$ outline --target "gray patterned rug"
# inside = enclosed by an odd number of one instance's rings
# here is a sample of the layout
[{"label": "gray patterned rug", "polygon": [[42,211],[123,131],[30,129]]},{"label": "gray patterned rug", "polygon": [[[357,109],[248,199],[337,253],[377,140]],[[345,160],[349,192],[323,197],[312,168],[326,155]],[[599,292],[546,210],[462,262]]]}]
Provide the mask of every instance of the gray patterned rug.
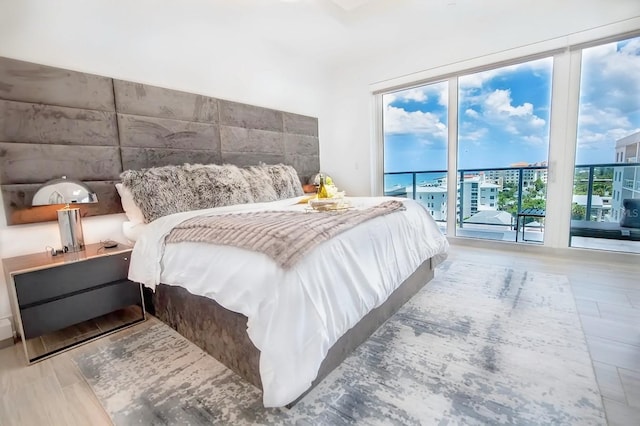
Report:
[{"label": "gray patterned rug", "polygon": [[292,409],[263,409],[260,392],[165,325],[159,324],[74,356],[75,362],[116,425],[145,424],[343,424],[542,424],[583,425],[606,424],[598,389],[568,281],[564,276],[528,272],[493,266],[447,261],[438,268],[435,279],[420,292],[316,388]]}]

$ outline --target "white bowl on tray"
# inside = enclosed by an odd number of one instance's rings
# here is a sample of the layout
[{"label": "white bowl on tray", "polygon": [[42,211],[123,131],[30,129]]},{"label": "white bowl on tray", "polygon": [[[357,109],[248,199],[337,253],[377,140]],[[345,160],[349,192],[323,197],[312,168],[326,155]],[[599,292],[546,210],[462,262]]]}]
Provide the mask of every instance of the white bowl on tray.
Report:
[{"label": "white bowl on tray", "polygon": [[347,207],[348,205],[343,197],[332,197],[330,198],[313,198],[308,201],[309,206],[315,210],[325,211],[326,210],[339,210]]}]

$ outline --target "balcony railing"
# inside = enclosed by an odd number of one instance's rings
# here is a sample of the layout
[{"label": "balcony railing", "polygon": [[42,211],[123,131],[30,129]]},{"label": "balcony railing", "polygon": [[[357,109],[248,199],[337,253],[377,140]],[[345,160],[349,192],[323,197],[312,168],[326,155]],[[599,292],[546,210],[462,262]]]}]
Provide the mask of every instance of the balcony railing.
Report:
[{"label": "balcony railing", "polygon": [[[528,207],[546,208],[546,178],[548,170],[546,166],[527,166],[521,167],[466,169],[458,169],[456,220],[459,229],[466,225],[498,225],[515,231],[517,213]],[[621,205],[623,198],[636,198],[640,195],[630,195],[629,191],[640,191],[640,163],[605,163],[580,165],[575,166],[572,219],[604,221],[619,221],[611,212],[612,204]],[[421,171],[393,172],[384,174],[386,195],[397,195],[417,199],[423,194],[434,194],[433,190],[423,190],[422,187],[440,188],[440,195],[447,185],[447,170],[425,170]],[[511,216],[511,224],[503,223],[499,224],[479,222],[475,220],[469,221],[475,213],[484,210],[508,211]],[[487,182],[497,185],[494,201],[486,197],[491,194],[479,192]],[[446,222],[446,206],[439,205],[435,219],[441,222]],[[399,182],[402,179],[407,185],[401,184],[392,189],[387,185],[387,181]],[[447,203],[446,191],[442,203]],[[530,223],[536,218],[526,218]],[[420,199],[425,205],[427,200]],[[479,185],[471,185],[475,181]],[[541,232],[543,224],[539,224]]]}]

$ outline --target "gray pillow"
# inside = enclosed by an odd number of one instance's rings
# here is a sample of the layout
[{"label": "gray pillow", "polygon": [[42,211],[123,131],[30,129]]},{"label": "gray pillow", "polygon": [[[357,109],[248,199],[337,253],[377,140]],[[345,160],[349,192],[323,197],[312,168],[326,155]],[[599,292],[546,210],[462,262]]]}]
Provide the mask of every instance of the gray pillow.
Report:
[{"label": "gray pillow", "polygon": [[620,221],[620,225],[623,227],[640,228],[640,199],[623,199],[623,214]]},{"label": "gray pillow", "polygon": [[271,178],[274,189],[277,195],[278,199],[285,199],[303,195],[304,194],[300,180],[295,169],[291,166],[283,164],[271,165],[262,164],[258,167],[264,168]]},{"label": "gray pillow", "polygon": [[168,166],[137,170],[127,170],[120,175],[124,186],[128,188],[132,194],[135,202],[141,210],[146,222],[150,222],[160,217],[179,212],[253,202],[249,184],[238,167],[234,165],[217,165],[185,164],[181,166]]},{"label": "gray pillow", "polygon": [[240,169],[245,179],[249,185],[249,190],[253,198],[254,202],[266,202],[278,200],[278,196],[273,186],[273,182],[271,177],[264,167],[252,166]]}]

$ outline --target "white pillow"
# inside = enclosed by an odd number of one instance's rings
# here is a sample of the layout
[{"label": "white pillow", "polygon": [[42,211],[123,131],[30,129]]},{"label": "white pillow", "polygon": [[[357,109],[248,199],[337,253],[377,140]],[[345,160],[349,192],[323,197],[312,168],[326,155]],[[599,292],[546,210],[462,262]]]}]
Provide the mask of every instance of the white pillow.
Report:
[{"label": "white pillow", "polygon": [[134,225],[142,223],[145,223],[144,216],[141,210],[134,201],[133,196],[129,189],[121,183],[114,184],[120,196],[123,209],[129,221]]}]

